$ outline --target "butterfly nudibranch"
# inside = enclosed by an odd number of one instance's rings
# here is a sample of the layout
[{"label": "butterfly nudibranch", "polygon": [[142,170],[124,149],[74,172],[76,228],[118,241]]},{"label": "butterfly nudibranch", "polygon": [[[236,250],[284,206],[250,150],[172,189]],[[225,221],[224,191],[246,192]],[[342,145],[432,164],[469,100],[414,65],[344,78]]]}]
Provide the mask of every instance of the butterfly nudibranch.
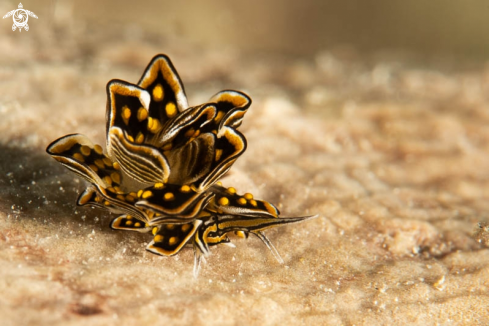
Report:
[{"label": "butterfly nudibranch", "polygon": [[279,262],[283,262],[276,249],[264,234],[264,230],[286,224],[300,222],[315,216],[280,218],[278,209],[270,203],[256,199],[249,193],[239,194],[234,187],[225,188],[218,181],[246,149],[246,139],[238,129],[252,100],[240,91],[225,90],[216,94],[206,103],[189,108],[183,85],[172,63],[166,55],[160,54],[152,59],[137,84],[114,79],[107,84],[106,151],[81,134],[70,134],[56,140],[47,147],[47,151],[53,158],[91,183],[78,198],[77,204],[101,207],[121,215],[112,220],[110,226],[114,229],[149,233],[154,237],[146,249],[155,254],[169,256],[177,254],[186,244],[193,244],[195,261],[194,266],[194,277],[198,275],[202,257],[210,253],[209,247],[220,244],[231,244],[227,234],[232,233],[247,238],[250,233],[262,240]]}]

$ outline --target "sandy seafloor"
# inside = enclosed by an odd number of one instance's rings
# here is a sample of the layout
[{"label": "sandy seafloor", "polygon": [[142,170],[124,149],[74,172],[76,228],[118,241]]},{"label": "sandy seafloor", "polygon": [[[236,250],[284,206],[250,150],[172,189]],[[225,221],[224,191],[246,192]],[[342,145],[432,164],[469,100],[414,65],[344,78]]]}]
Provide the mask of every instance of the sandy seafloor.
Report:
[{"label": "sandy seafloor", "polygon": [[[0,194],[0,325],[173,325],[487,325],[489,314],[489,255],[487,230],[477,226],[489,222],[489,67],[483,64],[465,65],[449,59],[424,61],[402,53],[368,55],[346,48],[327,49],[307,59],[245,53],[229,47],[211,50],[170,39],[145,37],[126,31],[87,31],[81,27],[65,26],[19,34],[5,28],[0,31]],[[221,89],[234,88],[247,92],[254,100],[241,129],[248,139],[248,149],[222,181],[242,193],[248,192],[277,204],[283,216],[319,214],[319,219],[266,232],[286,261],[280,266],[258,239],[232,239],[238,248],[215,247],[197,280],[192,277],[193,253],[189,247],[173,258],[153,256],[144,249],[151,236],[109,229],[110,213],[74,206],[77,196],[85,183],[45,154],[47,143],[68,133],[82,133],[104,144],[106,84],[112,77],[136,82],[151,57],[160,52],[169,54],[183,79],[191,106],[201,103]]]}]

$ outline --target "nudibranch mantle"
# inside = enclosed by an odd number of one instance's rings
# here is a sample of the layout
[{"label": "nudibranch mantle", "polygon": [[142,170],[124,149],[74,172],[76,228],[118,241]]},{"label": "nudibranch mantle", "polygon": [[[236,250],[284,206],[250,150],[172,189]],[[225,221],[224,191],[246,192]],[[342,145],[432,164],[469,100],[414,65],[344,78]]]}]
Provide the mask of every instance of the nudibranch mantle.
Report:
[{"label": "nudibranch mantle", "polygon": [[267,201],[255,199],[251,193],[239,194],[234,187],[225,188],[218,181],[244,152],[247,146],[245,137],[238,129],[251,103],[249,96],[239,91],[225,90],[214,95],[207,103],[189,107],[182,82],[170,59],[161,53],[152,59],[137,84],[115,79],[107,83],[106,140],[106,149],[91,142],[86,136],[79,134],[70,134],[56,140],[47,147],[47,154],[90,183],[77,200],[77,205],[103,208],[120,215],[109,224],[112,229],[150,233],[154,238],[145,249],[157,255],[170,256],[177,254],[186,244],[192,244],[194,249],[194,277],[198,276],[202,258],[210,253],[210,247],[221,244],[231,244],[228,234],[233,233],[245,238],[254,233],[268,248],[279,262],[284,263],[278,252],[263,232],[270,228],[303,221],[316,216],[293,217],[283,218],[276,207]]}]

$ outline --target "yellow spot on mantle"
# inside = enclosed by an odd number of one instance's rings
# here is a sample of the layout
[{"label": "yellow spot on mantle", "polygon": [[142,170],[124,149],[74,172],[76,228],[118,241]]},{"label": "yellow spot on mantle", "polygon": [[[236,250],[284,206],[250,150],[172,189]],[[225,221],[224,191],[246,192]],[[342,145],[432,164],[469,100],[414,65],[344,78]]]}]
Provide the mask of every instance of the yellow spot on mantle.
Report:
[{"label": "yellow spot on mantle", "polygon": [[146,119],[148,115],[148,111],[144,108],[142,107],[138,109],[138,111],[137,115],[138,121],[142,121]]},{"label": "yellow spot on mantle", "polygon": [[110,176],[105,176],[103,179],[103,180],[107,185],[111,186],[113,181]]},{"label": "yellow spot on mantle", "polygon": [[89,156],[91,152],[91,151],[90,147],[89,147],[85,145],[83,145],[82,147],[81,145],[80,152],[85,156]]},{"label": "yellow spot on mantle", "polygon": [[158,119],[157,119],[150,117],[148,119],[148,123],[147,128],[150,132],[155,133],[156,133],[161,129],[161,125]]},{"label": "yellow spot on mantle", "polygon": [[229,199],[226,197],[221,197],[218,201],[219,205],[223,206],[227,206],[229,203]]},{"label": "yellow spot on mantle", "polygon": [[175,104],[172,102],[168,102],[165,108],[166,113],[169,118],[173,118],[177,114],[177,110]]},{"label": "yellow spot on mantle", "polygon": [[169,192],[168,192],[164,194],[163,199],[167,201],[170,201],[174,199],[175,198],[173,193]]},{"label": "yellow spot on mantle", "polygon": [[154,195],[153,194],[151,191],[147,190],[143,192],[141,196],[144,200],[145,199],[149,198]]},{"label": "yellow spot on mantle", "polygon": [[154,88],[152,92],[153,98],[155,101],[159,102],[163,99],[164,95],[164,91],[162,86],[161,84],[157,84]]},{"label": "yellow spot on mantle", "polygon": [[136,137],[135,142],[138,144],[142,144],[144,141],[144,135],[140,132],[139,131]]},{"label": "yellow spot on mantle", "polygon": [[173,236],[175,237],[170,237],[169,241],[169,245],[175,245],[178,241],[178,237],[177,237]]},{"label": "yellow spot on mantle", "polygon": [[126,106],[125,105],[122,109],[122,117],[125,124],[127,125],[131,116],[131,110]]},{"label": "yellow spot on mantle", "polygon": [[164,238],[162,235],[157,235],[154,237],[154,241],[157,242],[162,242]]},{"label": "yellow spot on mantle", "polygon": [[103,157],[103,161],[106,166],[111,167],[112,167],[112,162],[109,158],[105,157],[104,159]]},{"label": "yellow spot on mantle", "polygon": [[164,188],[164,184],[162,183],[155,183],[154,185],[154,189],[162,189]]},{"label": "yellow spot on mantle", "polygon": [[94,146],[94,149],[97,154],[102,155],[103,153],[103,148],[99,145],[98,144]]},{"label": "yellow spot on mantle", "polygon": [[183,224],[181,228],[182,231],[185,232],[189,230],[191,226],[190,224]]},{"label": "yellow spot on mantle", "polygon": [[252,200],[253,199],[253,195],[250,193],[245,193],[244,196],[244,198],[248,200]]},{"label": "yellow spot on mantle", "polygon": [[241,205],[245,205],[247,202],[245,198],[239,198],[237,201],[237,203]]},{"label": "yellow spot on mantle", "polygon": [[75,153],[74,155],[73,153],[73,158],[78,161],[80,162],[84,162],[85,160],[83,156],[84,155],[82,155],[79,153]]},{"label": "yellow spot on mantle", "polygon": [[110,177],[115,183],[119,184],[121,183],[121,179],[120,175],[116,172],[112,172],[114,173],[111,173]]},{"label": "yellow spot on mantle", "polygon": [[215,156],[215,161],[219,161],[221,157],[223,150],[221,149],[216,149]]}]

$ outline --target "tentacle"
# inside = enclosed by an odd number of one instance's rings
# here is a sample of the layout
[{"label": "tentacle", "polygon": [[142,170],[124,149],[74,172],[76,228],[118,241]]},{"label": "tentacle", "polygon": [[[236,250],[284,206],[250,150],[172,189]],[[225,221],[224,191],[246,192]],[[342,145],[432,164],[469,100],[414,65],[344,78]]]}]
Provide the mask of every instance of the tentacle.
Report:
[{"label": "tentacle", "polygon": [[280,264],[283,264],[284,262],[281,256],[275,247],[272,243],[266,236],[263,232],[259,231],[255,231],[257,232],[250,232],[253,234],[257,236],[268,248],[271,251],[273,255]]},{"label": "tentacle", "polygon": [[201,251],[194,243],[193,249],[194,251],[194,262],[193,275],[195,279],[197,279],[201,269],[201,266],[202,262],[206,262],[204,254]]},{"label": "tentacle", "polygon": [[243,234],[253,233],[267,246],[279,263],[283,263],[283,260],[277,250],[263,232],[264,230],[288,224],[298,223],[318,216],[293,217],[281,218],[270,217],[266,215],[260,216],[215,215],[211,215],[210,217],[203,219],[203,223],[195,234],[194,241],[194,248],[196,248],[204,255],[210,254],[209,246],[229,242],[227,235],[230,232],[243,232]]}]

